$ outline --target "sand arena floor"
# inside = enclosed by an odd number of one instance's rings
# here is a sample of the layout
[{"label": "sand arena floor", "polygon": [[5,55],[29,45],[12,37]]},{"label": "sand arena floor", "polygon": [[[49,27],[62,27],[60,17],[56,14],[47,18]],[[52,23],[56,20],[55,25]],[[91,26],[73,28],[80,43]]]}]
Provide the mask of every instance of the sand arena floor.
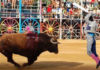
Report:
[{"label": "sand arena floor", "polygon": [[[96,67],[96,63],[87,55],[86,46],[86,40],[58,40],[62,43],[60,44],[59,45],[59,54],[56,54],[58,55],[52,53],[46,52],[45,52],[39,56],[38,60],[32,65],[28,67],[18,69],[11,64],[7,62],[7,61],[6,57],[1,54],[0,55],[0,70],[96,70],[95,65]],[[15,61],[21,64],[27,62],[27,59],[24,57],[17,55],[15,55],[13,56]],[[100,56],[100,40],[98,40],[97,43],[97,52]]]}]

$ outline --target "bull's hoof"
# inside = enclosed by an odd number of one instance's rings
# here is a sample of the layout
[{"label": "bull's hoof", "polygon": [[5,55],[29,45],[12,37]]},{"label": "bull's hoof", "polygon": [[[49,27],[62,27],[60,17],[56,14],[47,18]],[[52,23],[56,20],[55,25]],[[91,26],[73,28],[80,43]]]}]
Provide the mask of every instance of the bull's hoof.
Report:
[{"label": "bull's hoof", "polygon": [[22,67],[18,64],[16,64],[15,67],[19,68]]},{"label": "bull's hoof", "polygon": [[25,63],[21,66],[24,67],[29,66],[29,64],[27,63]]}]

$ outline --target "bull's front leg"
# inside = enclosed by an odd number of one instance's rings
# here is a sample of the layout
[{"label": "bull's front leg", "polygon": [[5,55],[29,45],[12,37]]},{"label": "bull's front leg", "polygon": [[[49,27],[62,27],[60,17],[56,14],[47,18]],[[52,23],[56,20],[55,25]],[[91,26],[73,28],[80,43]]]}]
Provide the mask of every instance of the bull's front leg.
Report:
[{"label": "bull's front leg", "polygon": [[28,57],[28,63],[25,63],[24,62],[23,67],[28,66],[33,64],[36,59],[37,61],[37,57],[34,58]]},{"label": "bull's front leg", "polygon": [[0,53],[4,54],[7,58],[9,60],[7,61],[13,64],[17,67],[20,67],[20,65],[15,62],[12,57],[12,53],[5,51]]}]

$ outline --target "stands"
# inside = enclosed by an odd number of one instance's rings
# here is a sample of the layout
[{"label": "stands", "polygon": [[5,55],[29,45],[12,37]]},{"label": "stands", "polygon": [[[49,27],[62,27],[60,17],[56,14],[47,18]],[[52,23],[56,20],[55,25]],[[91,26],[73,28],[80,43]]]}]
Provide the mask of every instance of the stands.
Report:
[{"label": "stands", "polygon": [[[36,31],[40,32],[45,31],[42,28],[42,26],[46,23],[48,25],[53,25],[57,23],[52,24],[54,23],[51,22],[55,21],[59,24],[56,29],[58,31],[56,31],[59,37],[59,38],[76,39],[84,38],[84,35],[82,34],[83,30],[84,29],[82,29],[85,22],[84,21],[84,17],[86,14],[86,13],[82,11],[78,8],[72,5],[73,2],[75,2],[86,8],[87,8],[95,13],[96,13],[95,19],[97,20],[100,25],[100,8],[99,6],[100,2],[97,0],[93,1],[89,0],[88,1],[86,0],[82,0],[80,3],[80,0],[21,0],[23,1],[15,0],[0,0],[1,4],[0,5],[0,16],[1,20],[0,23],[4,22],[4,20],[10,18],[15,20],[20,24],[15,24],[18,25],[19,25],[19,32],[23,32],[23,31],[25,27],[23,29],[23,25],[26,26],[31,22],[33,25],[34,23],[39,27],[35,29],[37,30]],[[27,25],[24,24],[27,23]],[[98,36],[100,35],[98,34],[97,34]],[[47,23],[50,22],[52,23]],[[34,25],[33,27],[35,27]],[[23,3],[20,3],[21,2]]]}]

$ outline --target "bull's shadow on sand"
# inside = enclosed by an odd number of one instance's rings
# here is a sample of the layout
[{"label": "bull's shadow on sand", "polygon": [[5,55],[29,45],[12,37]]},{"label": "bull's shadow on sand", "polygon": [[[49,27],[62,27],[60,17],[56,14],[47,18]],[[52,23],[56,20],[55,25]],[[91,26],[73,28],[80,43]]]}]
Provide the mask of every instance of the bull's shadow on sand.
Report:
[{"label": "bull's shadow on sand", "polygon": [[0,70],[70,70],[71,68],[75,68],[80,66],[84,64],[83,63],[71,62],[57,61],[42,61],[40,62],[36,62],[30,66],[22,68],[17,68],[12,65],[8,64],[0,64]]}]

